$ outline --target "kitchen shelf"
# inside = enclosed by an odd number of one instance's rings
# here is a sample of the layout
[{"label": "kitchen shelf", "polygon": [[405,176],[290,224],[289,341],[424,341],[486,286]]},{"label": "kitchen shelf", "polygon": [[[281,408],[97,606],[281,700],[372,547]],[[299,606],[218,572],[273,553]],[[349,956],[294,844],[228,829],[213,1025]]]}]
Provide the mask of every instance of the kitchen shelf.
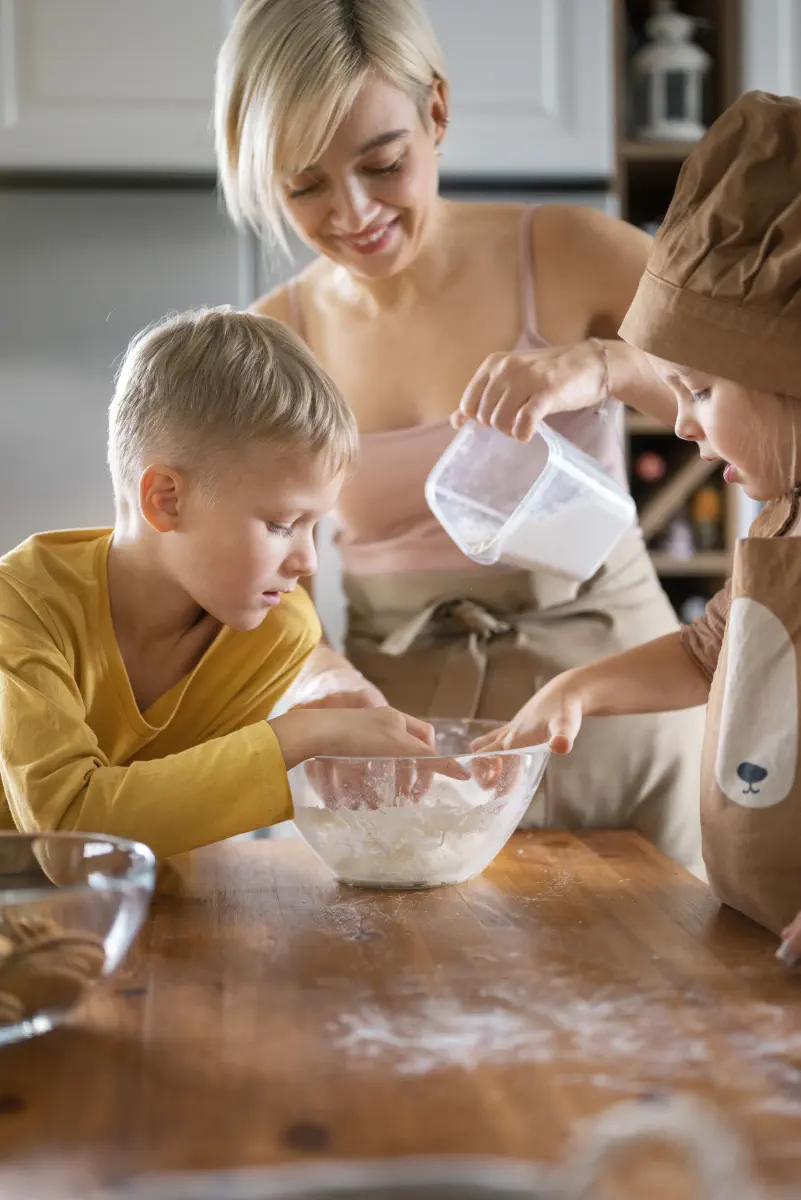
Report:
[{"label": "kitchen shelf", "polygon": [[696,143],[690,142],[683,142],[635,140],[627,140],[622,142],[619,148],[619,156],[627,162],[632,163],[682,163],[692,150]]},{"label": "kitchen shelf", "polygon": [[662,530],[668,522],[686,503],[690,498],[719,468],[720,464],[717,460],[709,462],[694,455],[671,475],[659,489],[640,509],[640,526],[647,541]]},{"label": "kitchen shelf", "polygon": [[656,551],[651,553],[651,560],[658,574],[667,577],[726,577],[730,574],[732,565],[732,555],[727,551],[697,553],[688,558],[679,557]]},{"label": "kitchen shelf", "polygon": [[[651,229],[658,227],[667,211],[681,167],[697,143],[637,139],[632,100],[630,53],[642,40],[644,22],[653,11],[652,0],[614,0],[616,25],[616,187],[621,217]],[[641,450],[653,450],[667,458],[672,468],[663,480],[642,489],[644,498],[639,504],[641,525],[647,541],[654,545],[675,517],[687,518],[694,494],[709,481],[717,487],[721,463],[703,463],[694,449],[683,459],[677,443],[670,445],[673,429],[646,415],[628,409],[625,422],[627,461],[634,464]],[[695,38],[712,57],[712,69],[707,80],[705,121],[711,122],[741,93],[741,52],[740,5],[733,0],[680,0],[681,11],[701,20]],[[677,611],[689,597],[713,595],[730,571],[735,541],[739,533],[738,488],[724,492],[720,551],[697,553],[686,559],[655,549],[650,556]]]},{"label": "kitchen shelf", "polygon": [[673,434],[673,428],[648,415],[628,410],[626,417],[626,429],[629,434]]}]

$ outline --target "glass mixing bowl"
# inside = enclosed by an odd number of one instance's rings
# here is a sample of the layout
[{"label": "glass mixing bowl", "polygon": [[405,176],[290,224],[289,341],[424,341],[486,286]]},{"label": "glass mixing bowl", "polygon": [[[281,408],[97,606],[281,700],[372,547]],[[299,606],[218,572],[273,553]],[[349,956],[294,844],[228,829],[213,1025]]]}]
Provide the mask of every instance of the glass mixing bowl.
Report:
[{"label": "glass mixing bowl", "polygon": [[[493,754],[470,753],[472,740],[498,726],[495,722],[435,720],[438,757],[396,758],[318,757],[296,767],[289,773],[296,827],[303,838],[339,881],[355,886],[388,889],[420,889],[460,883],[479,875],[503,848],[530,804],[541,781],[549,756],[547,745]],[[437,768],[452,770],[454,762],[462,769],[464,779],[455,779]]]},{"label": "glass mixing bowl", "polygon": [[32,834],[0,832],[0,1045],[41,1034],[61,1023],[95,983],[114,973],[130,947],[147,913],[155,881],[156,867],[154,854],[144,845],[109,836],[63,832]]}]

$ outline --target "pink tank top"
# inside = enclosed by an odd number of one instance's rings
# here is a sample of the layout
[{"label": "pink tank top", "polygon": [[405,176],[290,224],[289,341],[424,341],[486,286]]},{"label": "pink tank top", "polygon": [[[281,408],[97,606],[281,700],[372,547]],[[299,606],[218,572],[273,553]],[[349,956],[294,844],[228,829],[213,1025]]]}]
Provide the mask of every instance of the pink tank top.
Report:
[{"label": "pink tank top", "polygon": [[[428,508],[424,493],[425,481],[434,464],[456,434],[448,419],[412,427],[360,435],[360,464],[342,492],[335,517],[338,544],[345,573],[363,576],[393,573],[492,570],[466,558],[448,536]],[[597,459],[616,480],[627,486],[624,454],[613,400],[604,419],[593,409],[548,417],[549,425]],[[540,349],[549,345],[537,331],[534,284],[531,261],[531,213],[527,212],[521,224],[520,271],[524,325],[514,349],[520,351]],[[290,292],[297,332],[303,334],[303,320],[295,287]]]}]

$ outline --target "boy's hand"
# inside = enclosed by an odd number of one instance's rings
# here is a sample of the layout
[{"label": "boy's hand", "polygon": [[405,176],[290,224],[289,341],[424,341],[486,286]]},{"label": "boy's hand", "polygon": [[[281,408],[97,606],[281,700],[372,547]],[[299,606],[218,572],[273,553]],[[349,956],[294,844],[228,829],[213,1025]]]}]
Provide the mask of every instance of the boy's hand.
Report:
[{"label": "boy's hand", "polygon": [[[426,794],[435,773],[461,780],[469,778],[468,773],[453,760],[442,759],[429,769],[419,759],[436,751],[434,729],[429,723],[385,707],[361,714],[341,712],[341,716],[347,718],[345,737],[337,754],[400,760],[380,765],[319,758],[306,764],[306,775],[327,807],[365,808],[375,810],[387,802],[387,784],[393,789],[392,804],[418,804]],[[372,728],[368,732],[365,719],[369,717]]]},{"label": "boy's hand", "polygon": [[801,911],[790,924],[782,930],[782,943],[776,955],[786,966],[791,967],[796,966],[801,960]]},{"label": "boy's hand", "polygon": [[567,754],[572,750],[575,739],[581,727],[583,716],[581,699],[577,689],[571,687],[571,673],[567,672],[552,681],[532,697],[506,725],[476,740],[473,744],[473,749],[483,751],[505,750],[547,743],[554,753]]},{"label": "boy's hand", "polygon": [[570,346],[561,346],[525,353],[496,353],[487,358],[469,384],[451,421],[458,429],[470,420],[495,428],[526,443],[532,438],[538,421],[553,413],[574,411],[599,404],[605,398],[607,370],[602,351],[591,342],[586,341]]},{"label": "boy's hand", "polygon": [[321,747],[314,753],[350,757],[412,757],[436,754],[435,730],[430,723],[385,706],[357,711],[349,709],[318,711],[315,716],[326,719],[328,727],[324,735],[327,750]]},{"label": "boy's hand", "polygon": [[279,742],[288,769],[309,758],[320,756],[378,757],[431,755],[435,753],[435,734],[432,726],[426,722],[399,712],[386,706],[374,708],[294,708],[269,722]]}]

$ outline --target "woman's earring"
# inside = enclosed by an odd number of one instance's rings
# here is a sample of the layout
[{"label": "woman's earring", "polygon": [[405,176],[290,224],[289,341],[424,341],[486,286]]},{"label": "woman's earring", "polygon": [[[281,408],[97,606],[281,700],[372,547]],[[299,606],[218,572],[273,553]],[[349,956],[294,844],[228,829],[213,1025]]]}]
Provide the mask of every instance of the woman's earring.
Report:
[{"label": "woman's earring", "polygon": [[436,143],[435,150],[436,157],[442,157],[441,141],[444,136],[444,131],[446,131],[449,125],[449,117],[444,117],[438,122],[443,131],[440,140]]}]

